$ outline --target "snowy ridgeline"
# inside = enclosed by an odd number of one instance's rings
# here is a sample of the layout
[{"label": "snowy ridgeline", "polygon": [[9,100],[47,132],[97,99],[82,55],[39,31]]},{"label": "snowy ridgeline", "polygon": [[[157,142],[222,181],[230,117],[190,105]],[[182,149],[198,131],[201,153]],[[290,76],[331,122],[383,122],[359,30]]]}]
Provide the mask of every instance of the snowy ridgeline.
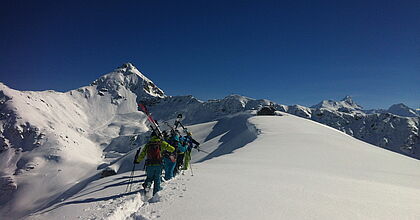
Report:
[{"label": "snowy ridgeline", "polygon": [[[418,113],[402,105],[393,106],[388,110],[364,111],[347,96],[342,102],[324,101],[310,108],[299,106],[287,106],[273,103],[268,100],[257,100],[237,95],[232,95],[220,100],[201,101],[191,96],[168,96],[159,88],[132,65],[128,63],[94,81],[91,85],[64,93],[52,91],[35,92],[13,90],[0,83],[0,195],[0,214],[19,217],[47,207],[65,198],[98,176],[104,170],[120,173],[130,170],[133,150],[145,143],[148,129],[145,115],[137,110],[137,103],[143,102],[147,103],[155,119],[161,121],[172,121],[180,112],[185,116],[183,123],[189,125],[217,120],[226,127],[236,127],[236,121],[224,117],[249,110],[255,110],[266,105],[272,105],[278,110],[309,119],[328,125],[369,143],[418,158],[420,153],[415,151],[420,147]],[[219,133],[228,132],[222,129]],[[75,189],[74,182],[78,183]]]}]

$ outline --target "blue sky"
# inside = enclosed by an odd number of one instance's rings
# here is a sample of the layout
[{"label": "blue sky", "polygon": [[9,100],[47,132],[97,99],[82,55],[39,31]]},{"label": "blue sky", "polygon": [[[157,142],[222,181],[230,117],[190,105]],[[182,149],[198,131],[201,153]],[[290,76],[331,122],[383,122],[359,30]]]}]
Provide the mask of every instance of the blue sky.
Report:
[{"label": "blue sky", "polygon": [[402,102],[416,109],[420,104],[420,1],[263,1],[204,1],[198,0],[188,1],[38,1],[2,0],[0,11],[0,81],[13,88],[21,90],[43,90],[50,89],[65,91],[86,85],[125,62],[131,62],[169,95],[182,95],[191,94],[203,100],[221,98],[232,93],[257,98],[266,98],[282,104],[300,104],[308,106],[317,103],[323,99],[340,99],[346,95],[350,95],[365,108],[386,108],[392,104]]}]

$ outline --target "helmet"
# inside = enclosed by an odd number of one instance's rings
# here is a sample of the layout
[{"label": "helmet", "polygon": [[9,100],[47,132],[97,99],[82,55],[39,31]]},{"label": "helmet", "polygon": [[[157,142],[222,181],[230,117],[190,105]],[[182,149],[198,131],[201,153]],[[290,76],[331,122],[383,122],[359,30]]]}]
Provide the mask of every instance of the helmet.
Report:
[{"label": "helmet", "polygon": [[150,137],[157,136],[156,132],[154,131],[153,130],[150,136]]},{"label": "helmet", "polygon": [[176,141],[180,141],[180,139],[178,135],[176,134],[174,135],[173,136],[173,140]]}]

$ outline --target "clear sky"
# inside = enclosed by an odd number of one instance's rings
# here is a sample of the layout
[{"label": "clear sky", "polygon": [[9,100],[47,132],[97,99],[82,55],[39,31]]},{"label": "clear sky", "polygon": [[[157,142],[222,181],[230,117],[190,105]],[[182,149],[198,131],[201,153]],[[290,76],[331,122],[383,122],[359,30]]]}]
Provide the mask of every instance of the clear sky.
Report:
[{"label": "clear sky", "polygon": [[230,94],[239,94],[255,98],[266,98],[282,104],[298,104],[310,106],[324,99],[340,99],[346,95],[352,95],[354,100],[366,108],[386,108],[392,104],[402,102],[414,108],[420,106],[420,1],[355,0],[351,1],[271,1],[223,0],[161,1],[157,0],[131,1],[42,1],[0,0],[0,81],[13,88],[21,90],[52,90],[65,91],[87,85],[100,76],[127,62],[131,62],[169,95],[182,95],[191,94],[202,100],[222,98]]}]

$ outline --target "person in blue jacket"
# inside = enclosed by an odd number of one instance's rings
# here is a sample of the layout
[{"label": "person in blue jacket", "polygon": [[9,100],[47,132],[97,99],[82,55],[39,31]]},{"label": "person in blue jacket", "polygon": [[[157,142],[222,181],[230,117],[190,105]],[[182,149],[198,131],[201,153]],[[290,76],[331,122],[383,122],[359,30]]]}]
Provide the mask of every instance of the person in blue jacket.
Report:
[{"label": "person in blue jacket", "polygon": [[185,152],[187,151],[187,144],[183,136],[180,137],[179,134],[176,134],[179,141],[178,143],[176,153],[177,151],[177,157],[176,164],[174,172],[174,176],[178,174],[183,164]]},{"label": "person in blue jacket", "polygon": [[174,176],[174,171],[176,166],[177,154],[176,150],[178,147],[179,142],[179,138],[177,135],[173,135],[170,137],[168,137],[168,141],[175,149],[175,151],[171,152],[165,151],[164,154],[164,159],[163,157],[165,173],[164,179],[167,180],[172,179]]}]

